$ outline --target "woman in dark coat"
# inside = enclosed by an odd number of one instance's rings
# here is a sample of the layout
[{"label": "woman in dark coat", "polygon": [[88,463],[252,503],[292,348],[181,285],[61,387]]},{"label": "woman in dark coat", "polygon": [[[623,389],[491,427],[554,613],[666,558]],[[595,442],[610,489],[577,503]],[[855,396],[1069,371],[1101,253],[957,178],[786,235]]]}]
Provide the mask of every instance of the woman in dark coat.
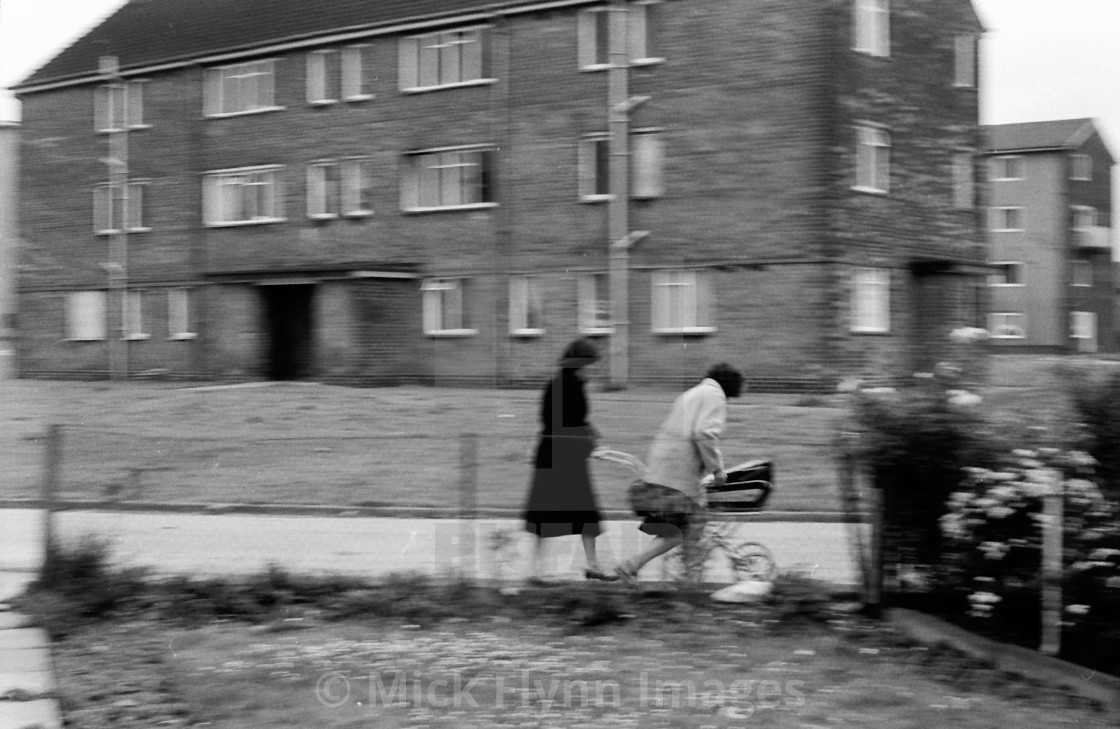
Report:
[{"label": "woman in dark coat", "polygon": [[600,515],[588,468],[588,459],[596,444],[596,431],[587,421],[588,409],[582,370],[599,359],[598,351],[591,340],[577,339],[566,348],[557,372],[545,388],[541,403],[541,431],[535,455],[533,476],[524,514],[526,529],[537,536],[534,558],[534,579],[540,579],[543,566],[545,538],[580,534],[587,564],[585,574],[588,579],[616,579],[601,570],[596,553],[596,538],[600,533]]}]

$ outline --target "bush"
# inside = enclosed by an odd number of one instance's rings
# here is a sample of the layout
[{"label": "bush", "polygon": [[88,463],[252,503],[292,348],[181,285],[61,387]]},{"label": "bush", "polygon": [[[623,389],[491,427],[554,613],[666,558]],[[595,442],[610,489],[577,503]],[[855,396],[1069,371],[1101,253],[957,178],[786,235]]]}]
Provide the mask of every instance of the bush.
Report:
[{"label": "bush", "polygon": [[1107,496],[1114,501],[1120,501],[1120,450],[1117,446],[1120,441],[1120,371],[1101,381],[1096,381],[1086,378],[1076,382],[1072,389],[1072,396],[1074,408],[1083,429],[1084,449],[1097,460],[1097,474],[1102,488]]}]

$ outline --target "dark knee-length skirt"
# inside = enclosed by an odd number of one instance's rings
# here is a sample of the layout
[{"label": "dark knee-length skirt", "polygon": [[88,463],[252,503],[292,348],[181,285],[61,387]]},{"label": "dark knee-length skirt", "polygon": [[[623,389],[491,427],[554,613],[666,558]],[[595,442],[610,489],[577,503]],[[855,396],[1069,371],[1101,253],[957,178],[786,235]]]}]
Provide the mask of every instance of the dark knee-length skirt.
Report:
[{"label": "dark knee-length skirt", "polygon": [[523,515],[526,529],[542,538],[580,534],[596,536],[601,532],[599,508],[592,484],[587,460],[594,446],[594,439],[589,436],[561,436],[543,435],[538,442],[530,488]]}]

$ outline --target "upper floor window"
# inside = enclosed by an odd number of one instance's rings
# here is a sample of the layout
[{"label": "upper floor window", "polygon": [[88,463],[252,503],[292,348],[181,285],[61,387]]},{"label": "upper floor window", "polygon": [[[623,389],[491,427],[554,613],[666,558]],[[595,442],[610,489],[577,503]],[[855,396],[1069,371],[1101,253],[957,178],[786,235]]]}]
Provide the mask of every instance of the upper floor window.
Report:
[{"label": "upper floor window", "polygon": [[992,264],[995,270],[989,276],[989,284],[992,286],[1024,286],[1024,264],[1021,262],[998,262]]},{"label": "upper floor window", "polygon": [[419,152],[409,155],[404,158],[401,197],[403,210],[424,210],[491,205],[495,203],[493,192],[492,173],[494,150],[486,148],[465,148]]},{"label": "upper floor window", "polygon": [[857,144],[855,189],[871,192],[885,193],[889,191],[891,138],[887,131],[878,127],[865,125],[857,127]]},{"label": "upper floor window", "polygon": [[861,333],[885,333],[890,331],[890,271],[885,269],[863,268],[855,271],[852,283],[850,310],[851,321],[850,326],[851,331]]},{"label": "upper floor window", "polygon": [[458,278],[427,279],[421,284],[422,298],[422,316],[424,333],[429,335],[460,336],[474,334],[475,330],[469,328],[469,323],[466,311],[466,280]]},{"label": "upper floor window", "polygon": [[275,109],[274,92],[274,60],[262,60],[207,69],[204,93],[204,111],[207,116],[225,115]]},{"label": "upper floor window", "polygon": [[610,308],[609,279],[608,273],[589,273],[580,275],[578,279],[578,286],[579,330],[585,334],[606,334],[613,331],[612,317]]},{"label": "upper floor window", "polygon": [[315,50],[308,53],[306,59],[306,92],[307,102],[311,104],[330,104],[337,102],[337,95],[333,92],[338,86],[331,82],[338,78],[339,69],[338,64],[338,53],[333,50]]},{"label": "upper floor window", "polygon": [[1003,155],[991,158],[990,163],[990,174],[992,180],[1021,180],[1025,178],[1024,160],[1022,156],[1016,155]]},{"label": "upper floor window", "polygon": [[993,312],[988,315],[988,328],[992,338],[1001,339],[1025,339],[1026,316],[1022,313],[1012,312]]},{"label": "upper floor window", "polygon": [[1091,206],[1079,205],[1071,206],[1072,224],[1072,228],[1076,231],[1084,231],[1097,225],[1097,209]]},{"label": "upper floor window", "polygon": [[990,229],[993,231],[1020,231],[1024,229],[1024,210],[1020,207],[1003,206],[991,208],[991,216]]},{"label": "upper floor window", "polygon": [[1090,260],[1073,260],[1071,263],[1072,268],[1071,273],[1071,285],[1079,287],[1091,287],[1093,284],[1093,266]]},{"label": "upper floor window", "polygon": [[337,217],[340,211],[341,178],[339,164],[334,161],[323,161],[313,163],[307,167],[307,207],[308,216],[314,218],[330,218]]},{"label": "upper floor window", "polygon": [[[630,195],[634,198],[655,198],[664,194],[663,172],[665,151],[661,134],[655,130],[636,130],[630,136]],[[595,134],[581,138],[579,146],[579,196],[584,201],[608,200],[611,196],[610,181],[610,140],[606,134]]]},{"label": "upper floor window", "polygon": [[977,70],[977,38],[975,34],[959,34],[955,36],[954,61],[954,85],[963,88],[972,88],[976,86]]},{"label": "upper floor window", "polygon": [[369,76],[366,71],[366,60],[369,55],[369,46],[359,44],[345,47],[342,51],[341,60],[341,86],[343,99],[347,101],[357,101],[372,98],[369,87]]},{"label": "upper floor window", "polygon": [[625,13],[625,38],[626,58],[631,64],[654,63],[661,61],[655,54],[654,27],[659,0],[639,0],[624,7],[620,6],[591,8],[580,11],[578,19],[578,58],[580,68],[587,70],[605,69],[611,65],[610,53],[611,23],[612,13]]},{"label": "upper floor window", "polygon": [[1089,155],[1081,153],[1076,153],[1071,156],[1071,171],[1070,178],[1074,180],[1088,181],[1092,181],[1092,159]]},{"label": "upper floor window", "polygon": [[890,13],[889,0],[853,0],[853,50],[875,56],[888,57],[890,53]]},{"label": "upper floor window", "polygon": [[144,81],[130,81],[104,85],[95,89],[94,105],[95,109],[95,129],[100,132],[109,132],[147,127],[144,120]]},{"label": "upper floor window", "polygon": [[343,215],[350,216],[368,215],[373,212],[373,193],[371,163],[369,159],[361,158],[342,159],[341,166],[341,181],[342,187],[341,202]]},{"label": "upper floor window", "polygon": [[714,294],[710,275],[707,271],[687,270],[672,271],[655,271],[652,276],[652,302],[651,321],[653,333],[672,334],[702,334],[716,331],[712,320],[713,298]]},{"label": "upper floor window", "polygon": [[516,276],[510,280],[509,319],[510,334],[516,336],[537,336],[544,333],[543,311],[544,299],[540,279],[532,276]]},{"label": "upper floor window", "polygon": [[109,183],[97,185],[94,189],[94,232],[101,235],[118,233],[122,231],[141,232],[149,230],[145,223],[145,193],[146,183],[142,181],[130,181],[124,185]]},{"label": "upper floor window", "polygon": [[973,162],[973,154],[967,150],[954,153],[952,165],[953,191],[953,206],[957,209],[972,209],[975,204],[975,180]]},{"label": "upper floor window", "polygon": [[489,80],[489,31],[484,26],[401,38],[399,42],[399,86],[402,91],[424,90],[475,82]]},{"label": "upper floor window", "polygon": [[65,339],[72,341],[94,341],[107,339],[107,295],[105,291],[78,291],[66,294]]},{"label": "upper floor window", "polygon": [[280,165],[217,171],[206,174],[203,181],[203,217],[205,225],[214,226],[278,222],[283,220],[283,210],[281,194]]},{"label": "upper floor window", "polygon": [[168,309],[168,338],[174,340],[195,339],[197,335],[192,326],[190,312],[190,288],[169,288],[167,297]]}]

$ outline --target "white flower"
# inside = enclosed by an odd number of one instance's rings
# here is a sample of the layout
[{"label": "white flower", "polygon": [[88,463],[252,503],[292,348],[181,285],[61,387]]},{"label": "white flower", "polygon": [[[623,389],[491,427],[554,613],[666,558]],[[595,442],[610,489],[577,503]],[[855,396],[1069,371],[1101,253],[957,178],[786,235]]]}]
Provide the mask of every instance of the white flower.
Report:
[{"label": "white flower", "polygon": [[988,516],[993,519],[1003,519],[1014,514],[1014,509],[1006,506],[995,506],[987,510]]},{"label": "white flower", "polygon": [[990,335],[986,329],[975,327],[961,327],[953,330],[950,334],[950,338],[953,342],[960,343],[968,343],[978,341],[984,341],[988,339]]},{"label": "white flower", "polygon": [[974,603],[993,605],[1003,600],[1000,596],[988,591],[979,591],[969,595],[969,600]]},{"label": "white flower", "polygon": [[896,393],[896,389],[889,387],[877,387],[875,388],[866,388],[861,391],[865,394],[875,396],[888,396]]},{"label": "white flower", "polygon": [[1066,612],[1076,615],[1084,615],[1088,614],[1090,610],[1090,606],[1082,604],[1067,605]]},{"label": "white flower", "polygon": [[983,400],[980,395],[964,390],[950,390],[946,393],[950,404],[960,407],[973,407],[981,404]]},{"label": "white flower", "polygon": [[1107,560],[1112,556],[1120,557],[1120,550],[1107,548],[1099,548],[1092,551],[1089,555],[1089,559],[1096,561],[1102,561]]},{"label": "white flower", "polygon": [[1011,454],[1019,458],[1034,459],[1037,455],[1034,451],[1025,449],[1014,449]]},{"label": "white flower", "polygon": [[857,392],[861,389],[862,382],[859,378],[846,378],[837,385],[838,392],[846,393]]},{"label": "white flower", "polygon": [[1006,544],[999,542],[985,541],[980,544],[979,548],[986,558],[992,560],[1001,560],[1007,553],[1010,549]]}]

